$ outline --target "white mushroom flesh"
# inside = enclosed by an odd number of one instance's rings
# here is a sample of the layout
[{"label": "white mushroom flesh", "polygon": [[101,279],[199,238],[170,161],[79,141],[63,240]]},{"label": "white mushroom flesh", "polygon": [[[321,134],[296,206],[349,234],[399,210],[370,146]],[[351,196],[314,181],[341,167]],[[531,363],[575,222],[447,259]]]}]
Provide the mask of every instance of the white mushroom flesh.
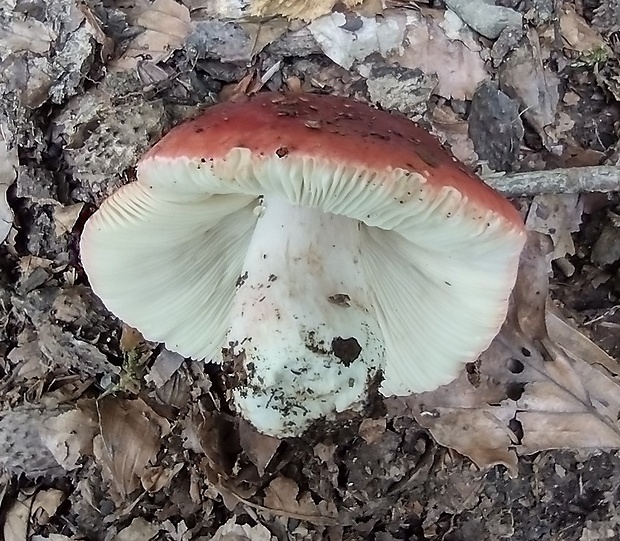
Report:
[{"label": "white mushroom flesh", "polygon": [[314,209],[295,206],[281,196],[268,196],[263,199],[258,208],[259,219],[248,247],[231,314],[231,326],[226,341],[243,363],[241,382],[235,389],[236,402],[243,414],[262,432],[284,436],[297,434],[315,420],[360,404],[367,393],[367,387],[382,365],[384,354],[382,335],[360,257],[363,235],[360,221]]}]

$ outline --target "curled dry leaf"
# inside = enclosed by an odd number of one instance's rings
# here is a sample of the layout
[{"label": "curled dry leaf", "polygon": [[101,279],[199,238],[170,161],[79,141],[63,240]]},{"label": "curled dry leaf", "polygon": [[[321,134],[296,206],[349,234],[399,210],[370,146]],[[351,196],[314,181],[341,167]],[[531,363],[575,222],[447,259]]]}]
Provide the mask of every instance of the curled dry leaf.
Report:
[{"label": "curled dry leaf", "polygon": [[185,464],[179,463],[170,468],[162,466],[146,467],[144,472],[141,477],[141,484],[145,490],[152,493],[157,492],[168,486],[177,473],[182,470]]},{"label": "curled dry leaf", "polygon": [[47,489],[32,494],[32,491],[24,491],[20,492],[16,499],[8,509],[4,518],[3,533],[3,539],[13,541],[26,541],[30,539],[29,533],[31,529],[31,524],[37,524],[42,525],[47,523],[51,517],[55,515],[59,507],[66,498],[65,494],[61,491],[56,489]]},{"label": "curled dry leaf", "polygon": [[290,518],[295,518],[318,524],[331,524],[335,523],[337,516],[337,510],[334,503],[324,500],[316,504],[313,499],[310,493],[306,492],[299,496],[299,487],[296,482],[289,478],[285,477],[276,477],[265,490],[264,506],[274,513],[283,515]]},{"label": "curled dry leaf", "polygon": [[[545,302],[548,296],[548,280],[550,241],[545,235],[531,233],[522,257],[520,269],[506,323],[487,351],[454,382],[435,391],[401,399],[413,412],[419,423],[428,428],[439,443],[452,448],[469,457],[480,467],[503,463],[516,475],[517,455],[529,454],[546,449],[620,449],[620,429],[618,425],[620,410],[620,386],[616,376],[619,371],[616,363],[575,330],[558,329],[556,322],[550,339],[547,333]],[[588,362],[584,356],[597,361]]]},{"label": "curled dry leaf", "polygon": [[97,402],[97,410],[100,434],[96,436],[93,442],[94,456],[102,467],[102,476],[110,485],[110,494],[118,504],[139,486],[141,478],[149,465],[153,465],[161,445],[161,438],[169,433],[170,427],[167,421],[158,415],[142,399],[130,400],[108,397]]}]

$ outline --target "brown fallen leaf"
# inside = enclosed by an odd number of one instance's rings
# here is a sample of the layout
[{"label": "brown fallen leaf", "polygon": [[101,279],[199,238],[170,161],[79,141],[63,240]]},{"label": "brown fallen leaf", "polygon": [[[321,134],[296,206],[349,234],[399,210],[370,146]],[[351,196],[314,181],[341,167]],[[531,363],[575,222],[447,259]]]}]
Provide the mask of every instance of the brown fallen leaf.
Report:
[{"label": "brown fallen leaf", "polygon": [[94,403],[89,400],[81,403],[75,408],[50,418],[42,427],[40,432],[42,442],[50,451],[58,463],[68,472],[78,468],[81,457],[92,455],[92,444],[97,428],[95,418]]},{"label": "brown fallen leaf", "polygon": [[113,69],[124,70],[129,70],[137,67],[140,62],[146,60],[155,63],[165,60],[183,43],[190,30],[190,16],[188,8],[172,0],[155,0],[151,5],[139,12],[135,24],[139,27],[143,27],[144,31],[131,41],[128,48],[121,57],[112,63]]},{"label": "brown fallen leaf", "polygon": [[538,35],[532,28],[526,35],[522,43],[510,53],[500,67],[498,74],[500,89],[514,99],[519,102],[523,116],[532,126],[542,139],[547,145],[549,137],[545,130],[547,126],[554,124],[559,98],[558,88],[559,82],[557,76],[547,69],[543,64],[541,47]]},{"label": "brown fallen leaf", "polygon": [[97,410],[100,434],[96,436],[93,442],[93,450],[95,458],[102,467],[102,477],[110,484],[110,495],[118,505],[123,502],[127,496],[140,486],[140,479],[149,465],[153,465],[161,445],[161,438],[170,431],[169,423],[157,414],[141,399],[129,400],[112,397],[107,397],[97,402]]},{"label": "brown fallen leaf", "polygon": [[240,444],[247,456],[256,467],[261,478],[264,474],[265,470],[281,445],[282,441],[274,437],[268,436],[257,431],[250,423],[243,419],[239,419],[239,434]]},{"label": "brown fallen leaf", "polygon": [[417,68],[428,74],[436,74],[439,82],[433,93],[448,99],[471,100],[476,89],[481,82],[489,78],[479,49],[472,46],[468,28],[462,27],[458,33],[448,35],[450,31],[443,27],[445,12],[427,9],[422,17],[407,10],[407,28],[403,50],[391,60],[405,67]]},{"label": "brown fallen leaf", "polygon": [[142,517],[135,517],[129,525],[121,530],[110,541],[150,541],[158,535],[160,529],[157,525],[147,521]]},{"label": "brown fallen leaf", "polygon": [[264,507],[273,513],[283,515],[290,518],[295,518],[318,524],[334,524],[337,517],[337,509],[334,503],[323,500],[316,505],[310,493],[305,491],[299,498],[299,487],[295,481],[286,477],[276,477],[268,486],[265,490]]},{"label": "brown fallen leaf", "polygon": [[24,489],[18,494],[16,499],[8,508],[4,516],[3,533],[3,539],[9,541],[26,541],[32,538],[30,536],[31,529],[34,524],[42,525],[47,524],[50,518],[55,515],[59,507],[66,498],[65,494],[61,491],[57,489],[50,489],[38,491],[34,489]]},{"label": "brown fallen leaf", "polygon": [[606,49],[608,48],[603,39],[582,17],[577,14],[574,7],[568,4],[564,4],[560,11],[560,20],[559,22],[561,35],[570,48],[581,53],[586,53],[594,51],[598,49]]},{"label": "brown fallen leaf", "polygon": [[387,423],[385,418],[381,418],[379,419],[364,419],[361,423],[358,432],[359,435],[366,443],[371,444],[381,441],[385,432]]},{"label": "brown fallen leaf", "polygon": [[538,232],[549,236],[553,239],[554,248],[551,258],[555,260],[575,253],[575,247],[572,237],[572,233],[578,231],[581,224],[583,209],[583,203],[579,194],[544,194],[534,197],[526,219],[526,225],[529,230]]}]

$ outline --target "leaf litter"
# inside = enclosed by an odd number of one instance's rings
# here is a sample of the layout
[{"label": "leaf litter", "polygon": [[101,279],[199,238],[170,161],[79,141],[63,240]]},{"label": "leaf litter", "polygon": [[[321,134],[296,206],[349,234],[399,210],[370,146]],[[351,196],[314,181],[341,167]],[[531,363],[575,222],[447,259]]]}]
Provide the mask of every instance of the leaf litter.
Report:
[{"label": "leaf litter", "polygon": [[[355,95],[430,124],[471,165],[478,162],[468,131],[468,107],[480,84],[494,78],[523,118],[525,131],[512,142],[517,167],[535,167],[557,159],[536,148],[536,134],[562,163],[561,145],[583,160],[590,146],[580,135],[578,109],[586,101],[582,86],[553,68],[551,31],[541,7],[524,14],[526,24],[538,17],[542,28],[509,34],[502,30],[493,47],[472,30],[481,21],[426,7],[414,10],[400,2],[354,2],[350,12],[330,1],[312,6],[319,11],[292,12],[287,2],[172,2],[168,0],[121,2],[112,8],[53,1],[45,15],[24,9],[3,20],[0,59],[8,67],[0,78],[0,94],[7,102],[7,169],[0,178],[1,186],[13,184],[17,196],[4,223],[16,223],[16,233],[7,246],[17,272],[0,282],[1,331],[9,346],[2,358],[2,405],[0,416],[0,458],[4,466],[5,538],[60,541],[75,538],[75,531],[96,539],[339,539],[404,539],[403,523],[429,538],[442,538],[472,511],[485,513],[484,536],[507,537],[515,530],[513,513],[561,513],[543,506],[529,480],[550,494],[562,489],[585,464],[608,475],[578,474],[583,495],[596,483],[598,508],[614,516],[615,454],[596,454],[597,449],[618,449],[618,364],[567,318],[556,276],[583,275],[581,231],[588,227],[581,196],[544,195],[521,202],[532,230],[507,322],[492,346],[451,385],[416,397],[374,402],[364,418],[345,418],[298,441],[281,441],[261,435],[230,412],[225,377],[215,367],[187,360],[149,343],[111,319],[83,282],[72,246],[92,205],[130,178],[136,157],[166,129],[232,88],[236,94],[283,87]],[[614,51],[578,8],[563,7],[559,28],[566,49],[583,56],[577,69],[596,68],[595,81],[613,96],[613,71],[587,55],[592,50]],[[590,513],[574,537],[604,535],[613,524]],[[588,290],[606,292],[614,280],[615,260],[597,259],[608,280]],[[612,325],[613,306],[605,305],[594,319]],[[498,512],[497,501],[512,491],[522,496]],[[46,102],[59,105],[44,123],[39,108]],[[544,450],[578,448],[590,457],[586,458]],[[243,20],[247,6],[272,19]],[[559,77],[573,92],[558,100]],[[595,17],[600,27],[611,27],[600,8]],[[212,18],[223,8],[230,9],[225,21]],[[20,85],[22,104],[11,101]],[[553,300],[548,296],[550,274],[554,282]],[[285,17],[312,20],[310,26]],[[41,480],[59,484],[41,489]],[[531,524],[521,515],[522,532]],[[7,484],[21,475],[20,487]]]}]

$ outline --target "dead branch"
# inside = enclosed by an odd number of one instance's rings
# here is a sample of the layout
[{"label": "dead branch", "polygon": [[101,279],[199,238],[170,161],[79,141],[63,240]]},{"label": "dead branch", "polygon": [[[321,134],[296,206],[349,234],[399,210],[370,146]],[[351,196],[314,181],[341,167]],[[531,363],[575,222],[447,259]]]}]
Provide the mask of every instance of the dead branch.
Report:
[{"label": "dead branch", "polygon": [[543,194],[560,194],[575,193],[608,192],[620,191],[620,167],[614,166],[592,166],[584,167],[513,173],[493,173],[482,177],[490,185],[507,196],[527,196]]}]

